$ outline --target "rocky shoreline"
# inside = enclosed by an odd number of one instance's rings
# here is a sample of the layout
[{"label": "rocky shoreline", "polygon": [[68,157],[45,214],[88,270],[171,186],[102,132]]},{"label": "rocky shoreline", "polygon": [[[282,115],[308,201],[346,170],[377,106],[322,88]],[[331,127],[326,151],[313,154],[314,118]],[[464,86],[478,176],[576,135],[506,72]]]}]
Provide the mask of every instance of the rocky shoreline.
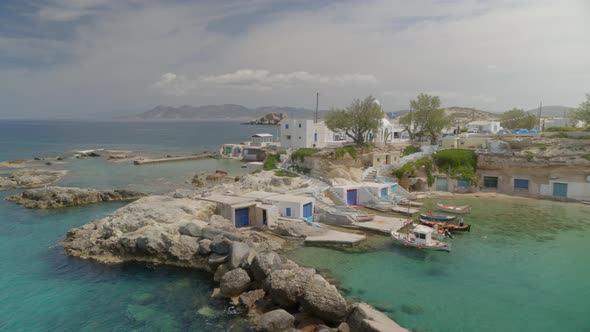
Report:
[{"label": "rocky shoreline", "polygon": [[119,209],[109,216],[70,230],[63,241],[64,251],[67,255],[96,260],[105,263],[118,263],[130,261],[148,262],[203,269],[212,273],[214,280],[220,283],[219,289],[213,292],[219,296],[232,298],[248,311],[250,319],[260,331],[286,331],[305,328],[312,331],[406,331],[387,317],[366,304],[349,304],[335,287],[313,269],[304,268],[280,255],[281,239],[252,229],[235,229],[232,223],[215,214],[215,204],[191,198],[187,195],[178,192],[168,195],[144,197]]},{"label": "rocky shoreline", "polygon": [[14,202],[28,208],[45,209],[59,208],[97,203],[101,202],[122,201],[126,201],[138,199],[146,195],[139,192],[124,190],[102,190],[77,188],[59,187],[51,187],[32,189],[26,190],[19,194],[6,197],[5,200]]},{"label": "rocky shoreline", "polygon": [[28,168],[24,169],[20,169],[13,172],[8,176],[0,176],[0,190],[13,189],[37,187],[54,183],[60,180],[64,176],[66,175],[67,171],[63,170],[51,170],[32,168]]}]

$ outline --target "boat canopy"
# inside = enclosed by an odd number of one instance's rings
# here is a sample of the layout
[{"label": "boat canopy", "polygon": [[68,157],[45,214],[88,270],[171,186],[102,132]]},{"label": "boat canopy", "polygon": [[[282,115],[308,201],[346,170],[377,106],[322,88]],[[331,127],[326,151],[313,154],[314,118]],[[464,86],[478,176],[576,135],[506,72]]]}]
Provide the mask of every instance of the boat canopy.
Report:
[{"label": "boat canopy", "polygon": [[432,232],[435,231],[431,228],[427,226],[423,225],[418,225],[414,227],[413,232],[424,234],[434,233]]}]

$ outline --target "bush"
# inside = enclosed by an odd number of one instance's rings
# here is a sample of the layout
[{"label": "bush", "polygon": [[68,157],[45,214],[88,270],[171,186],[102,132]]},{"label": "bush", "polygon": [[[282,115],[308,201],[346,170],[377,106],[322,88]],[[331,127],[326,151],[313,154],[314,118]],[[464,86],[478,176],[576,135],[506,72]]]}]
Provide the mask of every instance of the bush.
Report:
[{"label": "bush", "polygon": [[421,152],[421,148],[419,146],[415,146],[409,145],[404,148],[402,152],[402,156],[404,156],[419,152]]},{"label": "bush", "polygon": [[458,179],[467,180],[471,183],[478,184],[478,178],[476,174],[477,156],[474,151],[457,149],[450,149],[437,152],[433,156],[434,162],[440,170]]},{"label": "bush", "polygon": [[345,147],[340,147],[335,149],[335,152],[336,158],[342,158],[347,154],[349,154],[352,158],[356,160],[357,156],[357,151],[355,147],[353,146],[343,146]]},{"label": "bush", "polygon": [[267,170],[272,170],[276,168],[280,160],[279,154],[268,154],[265,159],[263,163],[263,169],[269,171]]},{"label": "bush", "polygon": [[319,150],[315,149],[306,148],[302,148],[295,151],[291,154],[291,159],[295,161],[298,160],[302,163],[304,161],[305,157],[313,155],[319,152]]},{"label": "bush", "polygon": [[425,157],[415,161],[406,163],[406,164],[392,172],[393,176],[394,176],[400,180],[402,179],[404,175],[408,175],[410,177],[416,176],[416,171],[423,168],[426,173],[428,185],[431,186],[434,182],[434,177],[432,174],[433,168],[433,164],[429,157]]},{"label": "bush", "polygon": [[545,129],[544,130],[544,131],[549,132],[572,132],[581,131],[585,130],[583,128],[565,127],[549,127]]}]

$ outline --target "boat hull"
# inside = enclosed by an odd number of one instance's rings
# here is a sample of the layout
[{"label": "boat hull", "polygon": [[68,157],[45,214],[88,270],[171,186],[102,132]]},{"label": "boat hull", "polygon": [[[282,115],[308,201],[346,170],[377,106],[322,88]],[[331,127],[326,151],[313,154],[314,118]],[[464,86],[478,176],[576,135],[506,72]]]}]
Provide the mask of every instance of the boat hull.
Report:
[{"label": "boat hull", "polygon": [[453,221],[457,219],[457,216],[453,215],[434,214],[430,215],[426,214],[420,214],[420,219],[435,221],[448,222],[449,222]]},{"label": "boat hull", "polygon": [[405,238],[404,235],[396,232],[391,232],[391,238],[394,243],[407,247],[413,247],[419,250],[424,250],[443,251],[450,252],[450,244],[440,241],[433,241],[433,245],[423,244],[418,244],[413,242],[409,239]]},{"label": "boat hull", "polygon": [[450,206],[439,203],[436,204],[438,209],[443,211],[458,214],[465,214],[470,212],[470,207],[469,205],[463,206]]},{"label": "boat hull", "polygon": [[429,220],[420,219],[420,223],[430,227],[441,226],[450,231],[465,231],[470,232],[470,227],[472,227],[468,224],[463,225],[463,226],[459,225],[446,223],[444,222],[440,222]]}]

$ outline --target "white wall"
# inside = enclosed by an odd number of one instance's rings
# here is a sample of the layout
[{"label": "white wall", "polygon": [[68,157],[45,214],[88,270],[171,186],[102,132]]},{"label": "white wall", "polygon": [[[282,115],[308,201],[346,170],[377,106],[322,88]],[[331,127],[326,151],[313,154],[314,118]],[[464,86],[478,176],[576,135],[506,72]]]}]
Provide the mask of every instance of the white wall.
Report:
[{"label": "white wall", "polygon": [[581,182],[554,181],[553,181],[549,181],[549,184],[540,184],[540,194],[546,196],[553,196],[553,183],[557,182],[558,183],[567,183],[568,185],[567,194],[567,198],[579,200],[590,200],[590,183],[586,182],[585,183]]},{"label": "white wall", "polygon": [[[295,202],[276,201],[275,200],[274,205],[278,207],[279,215],[283,217],[286,217],[295,219],[299,219],[303,217],[303,205],[304,205],[311,202],[312,204],[312,212],[313,210],[313,200],[309,200],[311,201],[303,203]],[[288,217],[286,212],[287,208],[291,208],[291,215],[289,216]]]},{"label": "white wall", "polygon": [[[323,122],[314,123],[314,121],[312,120],[289,119],[281,121],[279,131],[281,146],[283,148],[291,148],[295,149],[302,148],[312,148],[314,147],[321,148],[325,147],[328,142],[333,140],[333,133],[327,128]],[[317,142],[315,139],[315,134],[317,134]]]}]

